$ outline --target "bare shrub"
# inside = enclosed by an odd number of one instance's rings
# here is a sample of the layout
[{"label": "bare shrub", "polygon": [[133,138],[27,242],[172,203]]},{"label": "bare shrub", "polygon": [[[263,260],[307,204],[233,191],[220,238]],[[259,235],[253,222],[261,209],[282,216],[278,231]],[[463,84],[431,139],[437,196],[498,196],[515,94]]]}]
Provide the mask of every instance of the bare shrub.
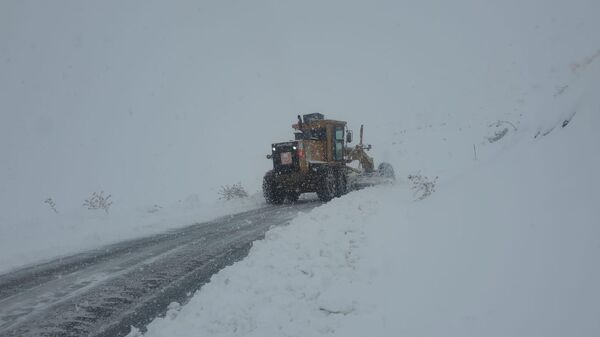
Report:
[{"label": "bare shrub", "polygon": [[91,196],[87,199],[85,199],[83,206],[86,207],[90,210],[96,210],[100,209],[105,211],[108,214],[109,209],[113,203],[110,199],[111,197],[110,193],[106,198],[103,191],[98,192],[93,192]]},{"label": "bare shrub", "polygon": [[424,176],[419,173],[415,174],[412,174],[407,177],[412,182],[411,190],[413,191],[413,195],[416,199],[414,200],[422,200],[430,196],[435,190],[435,185],[437,182],[438,177],[436,176],[433,180],[429,180],[426,176]]},{"label": "bare shrub", "polygon": [[163,208],[163,207],[157,204],[155,204],[148,209],[147,210],[148,213],[156,213],[162,210]]},{"label": "bare shrub", "polygon": [[496,128],[494,136],[486,137],[490,144],[498,141],[502,139],[509,131],[509,126],[514,130],[512,131],[517,131],[517,127],[512,123],[508,121],[503,121],[499,120],[499,121],[493,123],[488,126],[491,128]]},{"label": "bare shrub", "polygon": [[494,136],[488,137],[488,139],[489,143],[493,143],[498,141],[504,137],[508,132],[509,131],[508,128],[505,128],[495,132]]},{"label": "bare shrub", "polygon": [[49,204],[48,205],[52,210],[53,211],[57,214],[59,213],[56,207],[56,205],[52,198],[47,198],[44,202],[45,204]]},{"label": "bare shrub", "polygon": [[243,198],[248,197],[248,194],[242,186],[241,183],[237,183],[230,186],[229,185],[221,186],[221,190],[219,191],[220,197],[219,199],[224,200],[230,200],[238,198]]}]

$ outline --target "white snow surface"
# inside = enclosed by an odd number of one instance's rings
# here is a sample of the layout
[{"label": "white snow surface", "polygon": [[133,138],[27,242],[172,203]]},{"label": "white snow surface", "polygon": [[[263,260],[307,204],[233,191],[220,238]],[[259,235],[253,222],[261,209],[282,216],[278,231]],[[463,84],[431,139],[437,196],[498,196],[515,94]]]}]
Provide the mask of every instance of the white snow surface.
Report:
[{"label": "white snow surface", "polygon": [[[596,62],[570,84],[573,89],[556,98],[554,108],[542,111],[546,119],[561,124],[548,134],[534,139],[533,126],[514,139],[488,145],[495,156],[476,163],[469,169],[451,179],[440,179],[432,196],[416,202],[405,179],[392,186],[382,186],[346,195],[298,217],[287,227],[271,229],[263,241],[255,243],[247,258],[219,272],[183,307],[170,310],[165,318],[158,318],[149,325],[146,337],[171,336],[533,336],[598,336],[600,332],[600,225],[599,219],[600,161],[598,157],[600,115],[600,62]],[[561,128],[566,111],[575,113],[569,124]],[[131,335],[142,335],[135,330]]]}]

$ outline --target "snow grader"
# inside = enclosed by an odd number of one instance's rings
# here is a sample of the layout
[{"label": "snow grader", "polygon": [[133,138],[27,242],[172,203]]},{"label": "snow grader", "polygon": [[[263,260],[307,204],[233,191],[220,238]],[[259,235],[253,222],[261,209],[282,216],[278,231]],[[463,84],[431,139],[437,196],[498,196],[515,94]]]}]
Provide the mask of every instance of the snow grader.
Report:
[{"label": "snow grader", "polygon": [[371,145],[363,145],[363,126],[361,125],[359,143],[353,147],[347,145],[352,143],[353,132],[348,130],[344,121],[330,120],[326,119],[320,112],[298,116],[298,122],[292,125],[295,137],[293,141],[272,144],[271,153],[267,155],[267,159],[271,159],[273,163],[273,169],[266,173],[263,180],[263,194],[268,204],[282,204],[286,199],[290,202],[296,202],[302,193],[316,192],[319,199],[325,202],[359,188],[392,181],[394,177],[393,167],[387,163],[381,163],[376,170],[373,159],[366,152],[371,149]]}]

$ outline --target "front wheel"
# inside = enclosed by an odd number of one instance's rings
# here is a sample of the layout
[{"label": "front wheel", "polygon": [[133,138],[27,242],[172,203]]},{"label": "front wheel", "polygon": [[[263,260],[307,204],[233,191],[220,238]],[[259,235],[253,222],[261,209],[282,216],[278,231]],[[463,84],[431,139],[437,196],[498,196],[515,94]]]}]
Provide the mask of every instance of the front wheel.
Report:
[{"label": "front wheel", "polygon": [[393,179],[395,180],[395,175],[394,170],[391,164],[384,162],[380,164],[378,168],[379,175],[383,177]]},{"label": "front wheel", "polygon": [[273,172],[271,170],[265,174],[263,181],[263,194],[267,203],[270,204],[274,204],[278,205],[283,203],[285,196],[283,192],[277,185]]}]

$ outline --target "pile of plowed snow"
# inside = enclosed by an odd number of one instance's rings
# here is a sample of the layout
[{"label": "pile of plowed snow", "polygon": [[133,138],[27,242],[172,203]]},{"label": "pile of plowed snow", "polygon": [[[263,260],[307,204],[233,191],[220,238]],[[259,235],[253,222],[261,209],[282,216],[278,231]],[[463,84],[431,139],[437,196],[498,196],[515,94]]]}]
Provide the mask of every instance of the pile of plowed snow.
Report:
[{"label": "pile of plowed snow", "polygon": [[[151,323],[145,336],[400,336],[597,336],[600,332],[600,272],[597,259],[600,255],[599,196],[600,186],[598,148],[600,144],[600,98],[595,94],[600,86],[600,60],[589,65],[563,94],[548,99],[551,104],[523,126],[509,149],[447,181],[441,175],[431,196],[417,202],[409,180],[401,179],[395,186],[383,186],[349,194],[299,217],[286,227],[272,229],[264,240],[256,243],[247,258],[221,271],[184,306]],[[131,335],[141,334],[135,328]]]}]

